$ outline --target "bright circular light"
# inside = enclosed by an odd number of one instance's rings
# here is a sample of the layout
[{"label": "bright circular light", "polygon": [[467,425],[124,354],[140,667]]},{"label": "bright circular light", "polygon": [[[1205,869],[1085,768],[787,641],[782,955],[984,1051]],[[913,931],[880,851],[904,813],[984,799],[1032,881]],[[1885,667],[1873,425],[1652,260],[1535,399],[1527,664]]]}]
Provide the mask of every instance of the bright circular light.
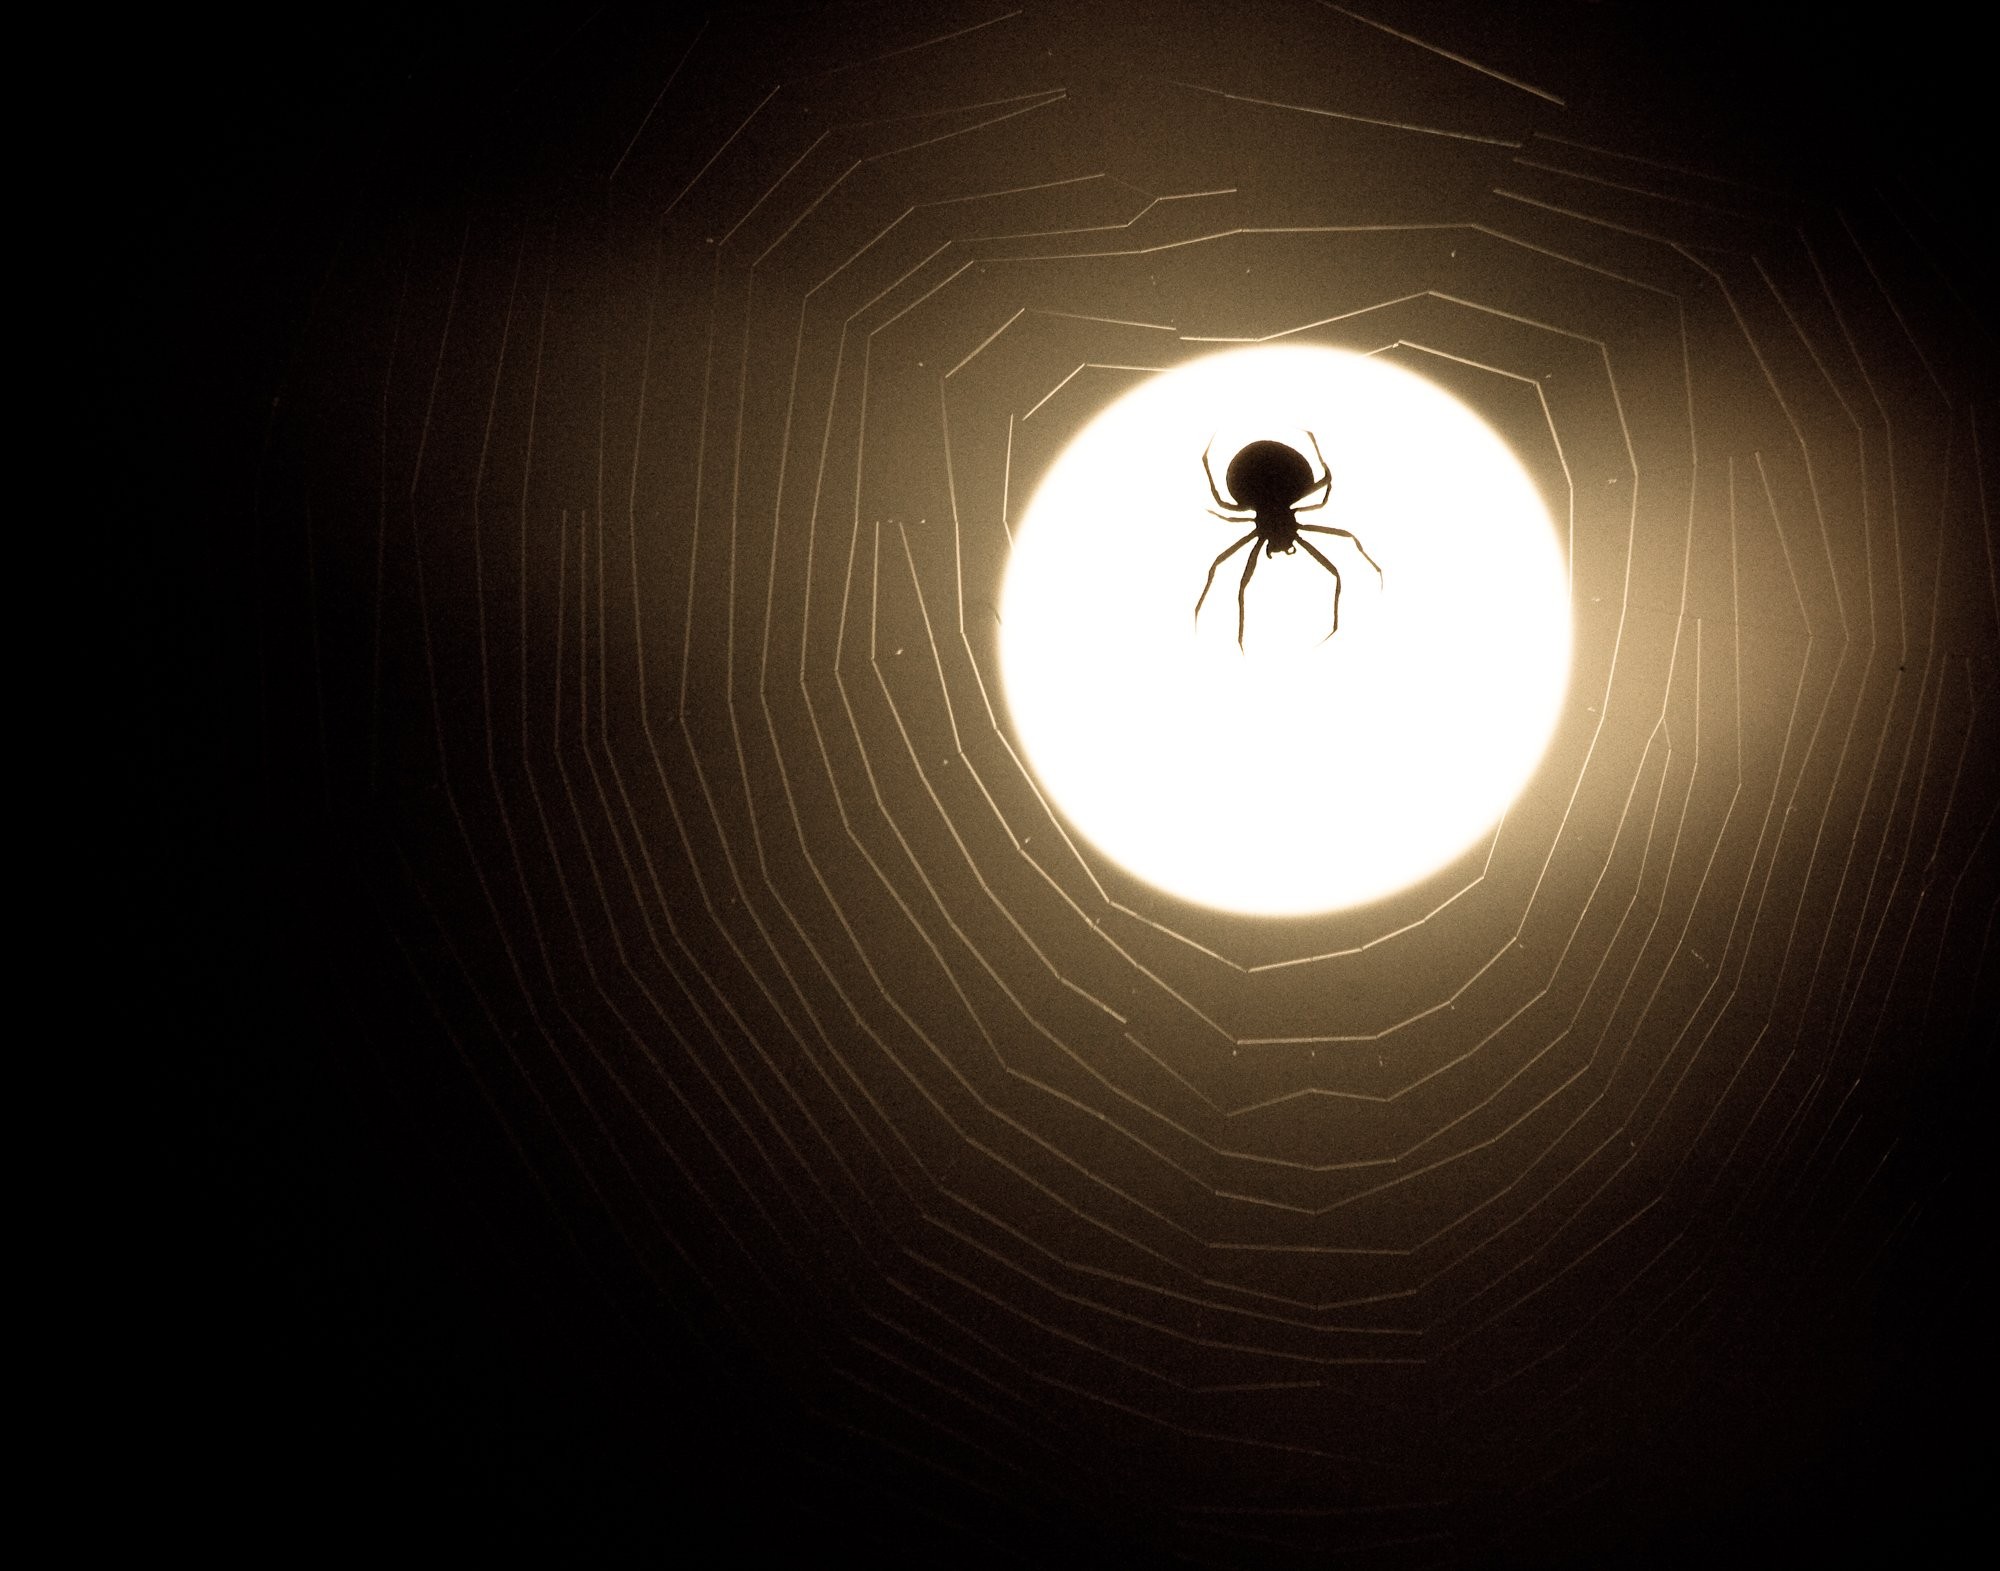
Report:
[{"label": "bright circular light", "polygon": [[[1543,755],[1566,692],[1572,636],[1564,555],[1536,486],[1503,441],[1471,410],[1422,377],[1364,356],[1319,348],[1277,347],[1224,352],[1154,376],[1097,417],[1065,450],[1039,488],[1017,532],[1002,596],[1002,673],[1014,724],[1046,793],[1084,837],[1137,877],[1188,901],[1244,913],[1297,914],[1338,909],[1394,893],[1446,864],[1485,834],[1513,800]],[[1245,551],[1222,563],[1197,625],[1192,611],[1213,557],[1251,526],[1215,519],[1199,457],[1213,435],[1212,467],[1225,495],[1228,460],[1252,439],[1287,441],[1312,461],[1311,431],[1333,476],[1328,506],[1299,518],[1353,531],[1384,570],[1382,582],[1346,539],[1307,535],[1342,571],[1340,631],[1328,639],[1335,583],[1304,551],[1261,560],[1248,592],[1244,652],[1236,647],[1237,592]]]}]

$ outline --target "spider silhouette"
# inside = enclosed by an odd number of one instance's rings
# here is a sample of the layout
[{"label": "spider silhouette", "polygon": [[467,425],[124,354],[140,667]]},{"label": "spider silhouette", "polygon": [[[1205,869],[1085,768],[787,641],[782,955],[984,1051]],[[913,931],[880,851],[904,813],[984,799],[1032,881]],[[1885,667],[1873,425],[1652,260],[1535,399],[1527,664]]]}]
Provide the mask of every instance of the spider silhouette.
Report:
[{"label": "spider silhouette", "polygon": [[[1330,526],[1300,523],[1296,515],[1325,507],[1330,491],[1331,475],[1314,433],[1307,431],[1323,475],[1316,482],[1303,455],[1285,443],[1263,439],[1246,445],[1228,462],[1225,480],[1232,502],[1219,491],[1209,463],[1214,437],[1203,451],[1202,466],[1217,507],[1207,511],[1231,523],[1254,522],[1254,528],[1214,558],[1195,609],[1197,620],[1220,564],[1245,544],[1252,544],[1239,585],[1238,644],[1243,649],[1245,592],[1258,563],[1258,543],[1267,557],[1282,551],[1291,555],[1300,545],[1333,576],[1335,587],[1333,626],[1326,638],[1337,632],[1342,581],[1338,568],[1310,542],[1299,537],[1303,530],[1348,538],[1383,580],[1382,570],[1351,531]],[[1306,506],[1297,505],[1317,491],[1321,499]]]}]

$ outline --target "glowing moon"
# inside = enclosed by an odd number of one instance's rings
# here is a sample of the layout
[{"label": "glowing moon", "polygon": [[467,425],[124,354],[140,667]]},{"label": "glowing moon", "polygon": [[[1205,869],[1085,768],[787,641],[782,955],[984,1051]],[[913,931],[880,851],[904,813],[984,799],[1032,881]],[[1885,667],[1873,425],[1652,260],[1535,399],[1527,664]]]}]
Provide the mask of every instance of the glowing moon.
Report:
[{"label": "glowing moon", "polygon": [[[1001,662],[1012,721],[1048,797],[1090,843],[1142,880],[1193,903],[1245,913],[1298,914],[1348,907],[1393,893],[1446,865],[1490,830],[1540,762],[1566,694],[1572,641],[1563,549],[1536,486],[1504,442],[1469,408],[1424,378],[1360,354],[1285,346],[1224,352],[1154,376],[1097,417],[1055,462],[1019,525],[1003,589]],[[1333,478],[1328,506],[1300,518],[1353,531],[1383,568],[1383,583],[1346,539],[1309,536],[1342,571],[1340,630],[1330,639],[1334,580],[1304,552],[1262,560],[1248,591],[1245,651],[1236,646],[1236,594],[1245,552],[1223,562],[1197,625],[1192,611],[1213,557],[1251,526],[1215,519],[1199,457],[1213,435],[1212,469],[1222,486],[1229,459],[1252,439],[1284,440],[1312,459],[1306,432],[1316,434]]]}]

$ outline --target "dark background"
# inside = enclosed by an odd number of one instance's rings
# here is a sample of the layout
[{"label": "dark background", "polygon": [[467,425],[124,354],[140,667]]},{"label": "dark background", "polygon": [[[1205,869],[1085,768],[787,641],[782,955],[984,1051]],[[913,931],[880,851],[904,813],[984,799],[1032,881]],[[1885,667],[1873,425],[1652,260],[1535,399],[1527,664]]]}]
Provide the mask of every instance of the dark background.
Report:
[{"label": "dark background", "polygon": [[[130,1351],[135,1443],[109,1470],[109,1491],[161,1538],[257,1559],[314,1544],[462,1552],[521,1550],[563,1561],[839,1545],[887,1564],[1018,1564],[1079,1555],[1148,1564],[1167,1555],[1143,1506],[1031,1482],[986,1492],[943,1486],[896,1436],[858,1427],[836,1391],[806,1387],[691,1270],[640,1264],[618,1229],[515,1152],[453,1061],[481,1054],[435,956],[408,952],[420,902],[395,866],[400,799],[333,800],[295,767],[305,668],[291,654],[299,606],[275,596],[270,491],[285,469],[281,400],[331,373],[310,329],[346,259],[412,212],[474,191],[487,211],[559,204],[571,134],[643,17],[435,8],[416,18],[366,7],[257,29],[151,22],[115,46],[99,213],[81,274],[101,303],[107,512],[136,524],[117,621],[144,698],[132,789],[148,854],[107,988],[132,1054],[143,1162],[128,1180],[142,1239],[117,1340]],[[1457,1501],[1435,1513],[1465,1559],[1675,1564],[1756,1544],[1773,1564],[1927,1554],[1970,1516],[1971,1471],[1958,1444],[1978,1355],[1967,1281],[1982,1246],[1969,1059],[1994,1003],[1990,925],[1972,949],[1963,1042],[1935,1041],[1915,1089],[1900,1089],[1888,1215],[1915,1213],[1868,1295],[1810,1340],[1740,1326],[1727,1379],[1683,1391],[1652,1388],[1614,1480],[1548,1528],[1467,1529]],[[1899,12],[1838,32],[1805,7],[1745,26],[1733,8],[1602,5],[1507,11],[1507,21],[1593,63],[1576,74],[1637,128],[1677,128],[1696,164],[1722,150],[1817,198],[1892,188],[1927,252],[1962,286],[1975,355],[1991,360],[1990,306],[1970,259],[1991,142],[1971,111],[1982,89],[1960,48]],[[1415,6],[1404,20],[1474,44],[1499,19]]]}]

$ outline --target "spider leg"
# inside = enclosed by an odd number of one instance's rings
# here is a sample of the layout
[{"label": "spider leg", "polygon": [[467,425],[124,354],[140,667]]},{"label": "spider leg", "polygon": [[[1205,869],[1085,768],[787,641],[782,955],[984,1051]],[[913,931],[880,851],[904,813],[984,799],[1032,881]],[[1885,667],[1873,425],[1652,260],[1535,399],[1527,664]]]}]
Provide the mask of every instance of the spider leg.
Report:
[{"label": "spider leg", "polygon": [[1195,615],[1197,619],[1207,594],[1212,586],[1215,573],[1224,560],[1247,543],[1257,538],[1254,530],[1237,541],[1217,556],[1212,563],[1208,573],[1204,588],[1195,608]]},{"label": "spider leg", "polygon": [[1338,616],[1342,585],[1341,575],[1333,563],[1309,542],[1300,539],[1298,543],[1334,577],[1336,587],[1334,605],[1333,626],[1326,638],[1331,638],[1338,629]]},{"label": "spider leg", "polygon": [[1239,584],[1239,625],[1238,634],[1239,652],[1243,652],[1245,612],[1245,592],[1258,563],[1259,555],[1258,549],[1254,545],[1248,555],[1245,569]]},{"label": "spider leg", "polygon": [[1357,550],[1378,573],[1378,580],[1384,579],[1382,570],[1355,535],[1349,531],[1332,526],[1300,525],[1299,528],[1345,537],[1353,542]]},{"label": "spider leg", "polygon": [[1230,523],[1245,522],[1250,521],[1249,517],[1241,516],[1234,516],[1212,508],[1207,510],[1211,515]]},{"label": "spider leg", "polygon": [[1211,494],[1219,507],[1230,508],[1235,505],[1224,498],[1217,488],[1209,462],[1209,457],[1213,444],[1214,436],[1213,433],[1202,455],[1202,463]]},{"label": "spider leg", "polygon": [[1294,507],[1293,512],[1318,510],[1325,506],[1330,495],[1331,473],[1314,433],[1308,430],[1307,434],[1322,470],[1322,479],[1305,494],[1310,496],[1313,491],[1320,491],[1322,500],[1304,507]]}]

